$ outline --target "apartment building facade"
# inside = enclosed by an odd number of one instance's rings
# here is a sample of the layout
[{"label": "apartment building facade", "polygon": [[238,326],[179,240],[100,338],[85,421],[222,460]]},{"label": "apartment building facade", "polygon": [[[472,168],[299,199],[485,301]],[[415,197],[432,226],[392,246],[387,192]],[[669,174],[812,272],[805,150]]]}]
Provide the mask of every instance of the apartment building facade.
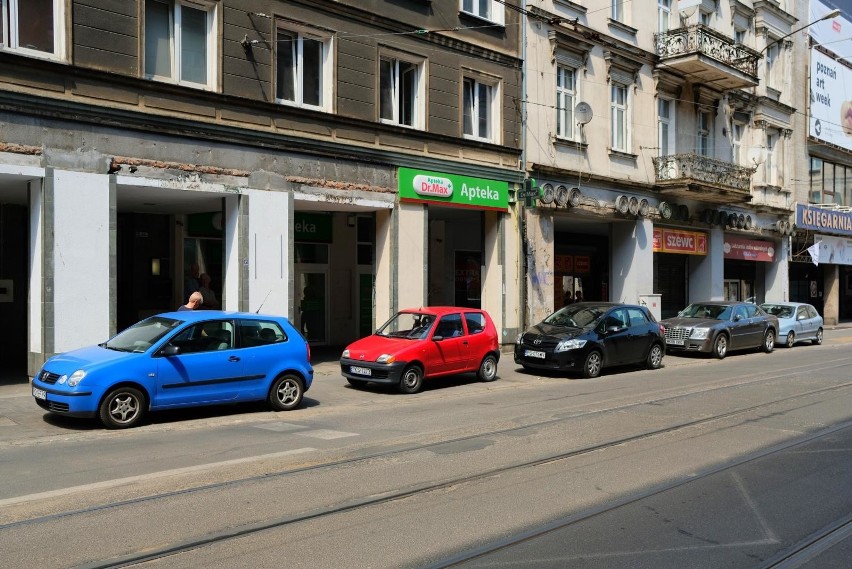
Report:
[{"label": "apartment building facade", "polygon": [[797,111],[793,32],[800,23],[795,2],[768,0],[647,0],[628,2],[590,2],[582,0],[544,0],[531,3],[526,29],[528,124],[525,149],[526,169],[542,188],[544,197],[524,212],[530,316],[534,321],[581,290],[582,298],[646,303],[661,317],[671,316],[692,300],[789,300],[789,236],[794,232],[794,191],[796,144],[792,133]]},{"label": "apartment building facade", "polygon": [[[143,317],[184,304],[188,282],[207,272],[221,308],[287,314],[315,345],[341,345],[372,331],[398,308],[431,304],[464,304],[485,307],[510,343],[520,327],[520,232],[512,193],[521,181],[521,15],[516,2],[445,0],[425,2],[298,0],[2,0],[0,62],[0,316],[19,330],[0,352],[2,369],[24,369],[31,376],[47,356],[100,341]],[[311,327],[302,312],[312,311]]]}]

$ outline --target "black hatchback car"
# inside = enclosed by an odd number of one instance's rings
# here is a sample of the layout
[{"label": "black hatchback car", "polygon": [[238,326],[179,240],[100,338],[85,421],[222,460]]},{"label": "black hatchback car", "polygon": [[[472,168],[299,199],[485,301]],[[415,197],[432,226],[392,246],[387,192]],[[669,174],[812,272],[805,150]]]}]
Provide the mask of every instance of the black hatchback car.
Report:
[{"label": "black hatchback car", "polygon": [[661,367],[665,351],[665,331],[645,306],[598,302],[581,302],[566,306],[545,318],[542,322],[530,328],[518,337],[514,352],[514,361],[527,369],[540,369],[579,372],[586,378],[597,377],[604,367],[639,364],[655,369]]}]

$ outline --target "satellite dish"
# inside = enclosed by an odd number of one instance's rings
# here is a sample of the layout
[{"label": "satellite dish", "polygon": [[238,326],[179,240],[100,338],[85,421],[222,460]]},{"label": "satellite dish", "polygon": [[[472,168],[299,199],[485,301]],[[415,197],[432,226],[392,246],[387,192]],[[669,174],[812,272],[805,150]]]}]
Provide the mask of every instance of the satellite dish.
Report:
[{"label": "satellite dish", "polygon": [[702,0],[678,0],[678,10],[680,14],[683,18],[691,18],[695,14],[702,2]]},{"label": "satellite dish", "polygon": [[576,121],[579,124],[584,125],[588,123],[592,120],[593,116],[593,112],[591,107],[588,103],[584,102],[580,102],[575,105],[574,110]]}]

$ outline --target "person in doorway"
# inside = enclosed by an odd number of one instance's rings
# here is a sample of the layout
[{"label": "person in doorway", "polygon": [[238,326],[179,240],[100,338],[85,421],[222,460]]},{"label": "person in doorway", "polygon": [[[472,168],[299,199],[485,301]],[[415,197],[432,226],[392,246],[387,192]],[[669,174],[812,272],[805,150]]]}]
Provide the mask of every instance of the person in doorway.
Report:
[{"label": "person in doorway", "polygon": [[199,278],[200,285],[198,289],[202,296],[203,297],[202,308],[207,309],[218,309],[220,305],[213,290],[210,288],[211,278],[207,273],[202,273]]},{"label": "person in doorway", "polygon": [[576,290],[575,295],[574,302],[576,303],[581,302],[583,301],[583,297],[582,290]]},{"label": "person in doorway", "polygon": [[566,306],[572,304],[573,300],[573,296],[571,291],[569,290],[565,293],[564,300],[564,305]]},{"label": "person in doorway", "polygon": [[188,311],[200,309],[204,300],[201,293],[197,291],[190,293],[188,301],[185,305],[180,306],[177,310],[180,311]]},{"label": "person in doorway", "polygon": [[200,284],[200,268],[198,263],[193,262],[190,266],[184,281],[184,298],[188,298],[195,291],[199,290]]}]

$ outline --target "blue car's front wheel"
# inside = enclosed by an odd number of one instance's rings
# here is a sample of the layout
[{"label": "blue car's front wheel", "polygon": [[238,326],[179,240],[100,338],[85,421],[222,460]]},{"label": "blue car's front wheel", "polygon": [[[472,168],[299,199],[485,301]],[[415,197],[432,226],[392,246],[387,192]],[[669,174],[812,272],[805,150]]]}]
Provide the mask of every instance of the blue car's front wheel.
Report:
[{"label": "blue car's front wheel", "polygon": [[299,406],[302,400],[304,392],[303,382],[300,377],[290,374],[286,374],[276,378],[271,387],[268,398],[270,406],[277,411],[284,411],[293,409]]},{"label": "blue car's front wheel", "polygon": [[142,392],[135,388],[129,387],[119,387],[108,393],[101,403],[99,409],[99,416],[101,421],[107,428],[116,429],[130,428],[137,425],[145,415],[147,408],[147,401]]}]

